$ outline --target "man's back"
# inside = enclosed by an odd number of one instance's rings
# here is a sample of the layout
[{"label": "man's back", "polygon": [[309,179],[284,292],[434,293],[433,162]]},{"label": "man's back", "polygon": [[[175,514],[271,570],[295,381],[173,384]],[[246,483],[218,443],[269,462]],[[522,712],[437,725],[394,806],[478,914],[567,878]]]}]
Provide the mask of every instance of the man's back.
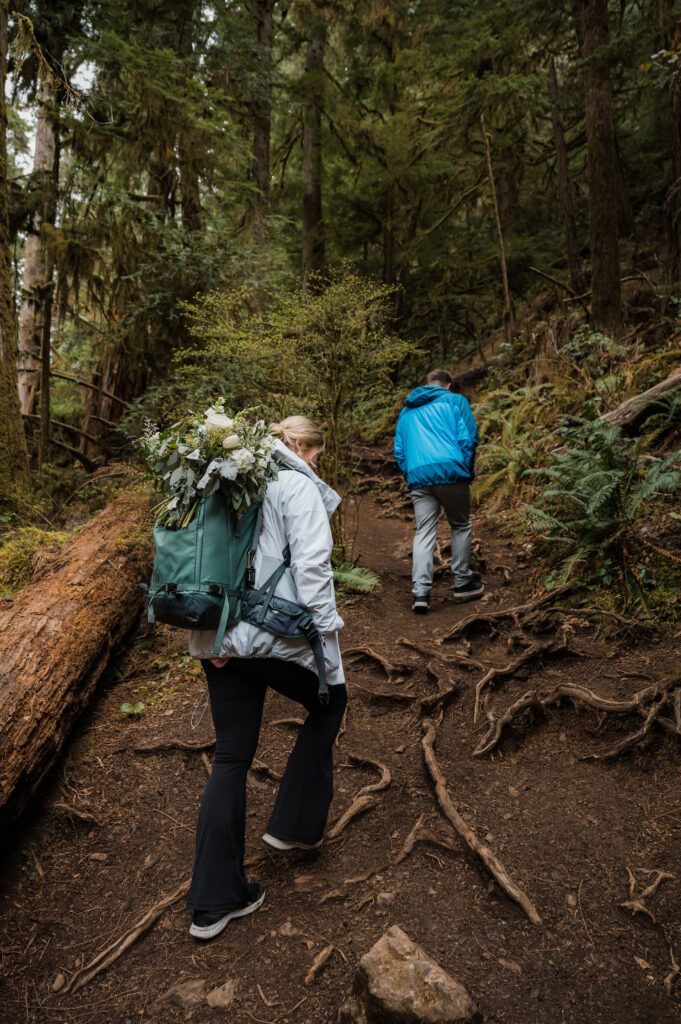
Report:
[{"label": "man's back", "polygon": [[425,486],[458,482],[468,482],[473,478],[475,450],[477,442],[477,427],[468,402],[464,397],[441,386],[426,385],[414,389],[407,398],[405,406],[399,416],[395,439],[395,456],[411,490]]}]

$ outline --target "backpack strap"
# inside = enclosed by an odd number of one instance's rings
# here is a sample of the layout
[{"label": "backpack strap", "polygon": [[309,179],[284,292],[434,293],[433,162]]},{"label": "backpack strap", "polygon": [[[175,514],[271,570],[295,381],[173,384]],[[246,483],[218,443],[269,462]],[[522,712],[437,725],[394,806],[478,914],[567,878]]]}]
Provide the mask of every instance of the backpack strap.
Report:
[{"label": "backpack strap", "polygon": [[[255,572],[254,563],[262,522],[262,502],[258,506],[252,534],[247,554],[247,561],[245,579],[245,585],[249,587],[251,579],[255,583]],[[239,599],[243,591],[230,591],[225,589],[223,604],[212,654],[218,658],[229,620],[231,607],[230,596]],[[230,512],[227,503],[223,498],[223,508],[226,516],[229,520]]]}]

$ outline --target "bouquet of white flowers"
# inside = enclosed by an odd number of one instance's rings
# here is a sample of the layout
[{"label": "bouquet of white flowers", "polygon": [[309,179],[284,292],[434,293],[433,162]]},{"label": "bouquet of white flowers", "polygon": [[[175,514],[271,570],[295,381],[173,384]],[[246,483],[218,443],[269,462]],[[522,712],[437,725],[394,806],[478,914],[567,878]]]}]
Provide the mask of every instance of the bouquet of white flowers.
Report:
[{"label": "bouquet of white flowers", "polygon": [[158,521],[167,528],[176,529],[186,527],[192,519],[202,499],[220,490],[229,506],[238,516],[254,502],[262,500],[268,483],[277,477],[279,467],[273,456],[276,440],[261,419],[253,420],[249,409],[232,416],[226,414],[223,399],[219,399],[200,416],[194,414],[162,431],[148,420],[139,444],[145,455],[150,473],[168,495],[158,507]]}]

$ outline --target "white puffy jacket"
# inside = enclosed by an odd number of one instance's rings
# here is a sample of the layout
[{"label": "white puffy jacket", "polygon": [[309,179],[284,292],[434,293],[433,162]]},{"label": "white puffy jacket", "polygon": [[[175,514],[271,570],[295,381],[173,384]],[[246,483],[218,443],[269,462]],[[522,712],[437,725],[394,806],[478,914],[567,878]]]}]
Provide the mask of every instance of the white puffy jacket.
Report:
[{"label": "white puffy jacket", "polygon": [[[297,602],[310,612],[323,642],[328,685],[336,685],[345,683],[337,632],[345,625],[336,610],[333,571],[331,565],[332,537],[328,519],[340,502],[338,495],[319,478],[306,463],[282,444],[277,444],[281,457],[300,471],[282,471],[277,480],[268,485],[263,505],[263,522],[255,559],[256,587],[261,586],[281,563],[283,549],[289,544],[292,564],[284,573],[275,591],[277,596]],[[226,630],[220,652],[222,658],[273,658],[294,662],[316,672],[315,661],[308,640],[283,638],[243,621]],[[193,631],[189,635],[189,650],[192,657],[208,659],[212,657],[216,631]]]}]

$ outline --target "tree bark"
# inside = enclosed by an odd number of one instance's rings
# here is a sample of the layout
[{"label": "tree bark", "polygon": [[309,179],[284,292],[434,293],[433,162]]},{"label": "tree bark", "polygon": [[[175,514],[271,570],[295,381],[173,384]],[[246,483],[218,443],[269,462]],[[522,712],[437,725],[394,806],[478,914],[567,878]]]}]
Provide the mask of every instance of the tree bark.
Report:
[{"label": "tree bark", "polygon": [[75,535],[60,552],[54,570],[22,589],[0,616],[0,823],[5,824],[21,812],[57,758],[79,713],[86,707],[113,650],[135,624],[144,600],[137,583],[148,575],[151,561],[150,526],[145,539],[140,541],[140,525],[147,521],[150,505],[148,492],[137,490],[118,497]]},{"label": "tree bark", "polygon": [[8,0],[0,0],[0,506],[17,507],[28,495],[30,491],[28,457],[17,386],[17,372],[13,309],[11,287],[9,222],[8,211],[7,151],[6,142],[7,115],[5,99]]},{"label": "tree bark", "polygon": [[[677,284],[681,279],[681,55],[677,57],[676,68],[671,78],[672,135],[673,181],[666,198],[667,219],[670,241],[669,274],[669,284]],[[677,19],[671,28],[670,49],[677,50],[681,45],[681,19]]]},{"label": "tree bark", "polygon": [[574,10],[578,40],[582,39],[582,55],[585,59],[584,79],[590,219],[591,272],[592,282],[591,323],[594,328],[616,336],[621,332],[622,316],[619,252],[616,152],[610,74],[603,51],[609,45],[608,0],[574,0]]},{"label": "tree bark", "polygon": [[260,94],[254,104],[253,143],[253,172],[255,188],[253,203],[252,238],[255,243],[261,246],[266,242],[265,220],[269,207],[270,179],[270,149],[271,115],[270,83],[273,39],[273,12],[275,0],[259,0],[257,7],[257,36],[259,75],[258,89]]},{"label": "tree bark", "polygon": [[307,287],[310,274],[321,271],[324,265],[325,249],[322,204],[322,140],[321,133],[322,121],[325,27],[320,17],[312,20],[307,44],[306,67],[304,79],[304,88],[307,99],[303,115],[303,158],[302,267],[303,289]]},{"label": "tree bark", "polygon": [[504,326],[507,341],[510,345],[515,329],[515,322],[514,308],[510,293],[502,227],[492,164],[490,143],[483,114],[481,114],[480,119],[485,147],[489,180],[493,204],[497,237],[499,247],[504,299]]},{"label": "tree bark", "polygon": [[18,345],[18,382],[21,410],[26,414],[34,412],[40,381],[40,360],[43,332],[51,330],[46,320],[52,305],[46,299],[51,289],[54,259],[44,233],[44,226],[54,224],[56,214],[58,145],[57,140],[58,127],[55,113],[58,85],[56,79],[48,78],[41,83],[38,94],[33,171],[33,176],[42,192],[40,205],[32,217],[25,245],[22,299],[19,320]]},{"label": "tree bark", "polygon": [[551,104],[551,115],[556,153],[556,165],[559,190],[565,225],[567,252],[571,286],[575,292],[583,292],[585,285],[582,264],[577,236],[572,189],[569,173],[567,149],[559,100],[558,86],[554,59],[550,58],[547,69],[548,93]]},{"label": "tree bark", "polygon": [[[198,153],[185,126],[179,129],[177,146],[181,201],[182,224],[185,231],[192,233],[200,231],[202,226],[202,213],[200,197],[199,175],[198,171],[202,154]],[[192,58],[194,42],[194,18],[196,7],[196,0],[182,4],[178,24],[177,51],[179,56],[184,59],[185,83],[190,84],[193,74],[193,65]]]}]

